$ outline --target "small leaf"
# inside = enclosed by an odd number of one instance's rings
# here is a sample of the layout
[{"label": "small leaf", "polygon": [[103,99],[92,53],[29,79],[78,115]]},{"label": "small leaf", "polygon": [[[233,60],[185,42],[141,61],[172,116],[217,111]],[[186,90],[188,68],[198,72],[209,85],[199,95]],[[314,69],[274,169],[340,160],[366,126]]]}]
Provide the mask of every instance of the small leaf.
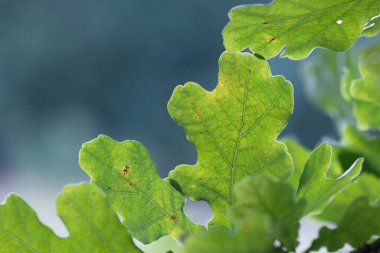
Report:
[{"label": "small leaf", "polygon": [[6,200],[5,204],[0,205],[0,231],[1,251],[9,253],[32,252],[37,252],[41,253],[46,252],[68,253],[75,252],[90,252],[99,253],[108,252],[113,253],[120,252],[142,252],[135,247],[125,227],[121,224],[116,214],[109,206],[104,195],[96,186],[85,183],[72,186],[66,186],[57,199],[57,210],[58,214],[68,228],[70,235],[68,238],[61,238],[56,236],[51,229],[42,224],[34,211],[26,202],[16,195],[10,195]]},{"label": "small leaf", "polygon": [[355,182],[347,187],[347,188],[340,193],[337,194],[330,204],[328,204],[324,211],[316,217],[319,219],[330,221],[337,223],[341,220],[346,210],[350,206],[354,199],[364,196],[370,200],[370,205],[375,205],[380,199],[380,179],[368,173],[362,172],[355,180]]},{"label": "small leaf", "polygon": [[[307,204],[303,201],[296,202],[294,196],[294,190],[288,185],[283,183],[279,184],[276,184],[265,178],[259,176],[257,177],[252,177],[242,181],[236,188],[236,204],[232,211],[235,223],[245,217],[249,217],[254,213],[262,213],[268,215],[271,221],[271,226],[270,231],[272,231],[274,237],[280,241],[282,245],[291,251],[295,251],[298,244],[298,231],[300,226],[299,221],[303,216]],[[244,226],[244,222],[240,222],[240,226]]]},{"label": "small leaf", "polygon": [[248,47],[254,52],[259,54],[268,59],[275,57],[285,46],[286,48],[281,56],[287,56],[292,59],[302,59],[309,55],[312,50],[316,47],[322,47],[341,52],[347,50],[357,39],[362,33],[365,26],[366,22],[380,13],[380,2],[371,0],[337,0],[333,1],[319,0],[298,1],[277,0],[267,5],[254,5],[240,6],[231,10],[229,14],[231,21],[226,27],[223,32],[224,44],[227,50],[234,51],[241,51]]},{"label": "small leaf", "polygon": [[195,145],[198,155],[198,162],[194,165],[180,165],[168,176],[178,182],[186,195],[195,200],[204,200],[208,202],[214,214],[213,218],[209,225],[218,225],[229,228],[230,224],[225,215],[226,211],[234,204],[233,191],[235,184],[245,176],[262,174],[276,181],[283,181],[290,175],[293,165],[285,145],[277,141],[276,138],[285,126],[292,111],[292,85],[281,77],[271,75],[267,62],[247,53],[227,53],[222,54],[219,63],[219,79],[217,87],[211,92],[205,90],[195,83],[188,83],[183,86],[176,87],[168,105],[169,113],[178,124],[186,130],[187,139]]},{"label": "small leaf", "polygon": [[331,168],[333,163],[332,154],[332,148],[328,143],[323,143],[312,152],[305,166],[304,171],[301,177],[299,188],[297,194],[297,199],[305,199],[307,203],[306,214],[313,213],[313,214],[321,212],[327,203],[338,193],[351,184],[353,179],[359,175],[362,167],[363,159],[361,158],[356,160],[352,166],[340,176],[337,178],[330,178],[326,175]]},{"label": "small leaf", "polygon": [[347,243],[351,245],[352,247],[357,248],[364,244],[373,236],[380,236],[380,207],[372,207],[369,203],[368,198],[362,197],[355,200],[349,208],[342,219],[339,223],[337,229],[330,229],[326,227],[321,228],[318,238],[313,241],[312,245],[307,252],[314,251],[319,249],[324,246],[330,251],[336,251],[343,247]]},{"label": "small leaf", "polygon": [[100,187],[106,194],[109,202],[114,209],[124,218],[123,222],[134,237],[144,243],[150,243],[167,234],[171,235],[177,239],[192,233],[197,233],[201,231],[202,227],[194,225],[190,221],[184,214],[182,210],[185,201],[185,197],[175,189],[171,185],[168,179],[162,180],[158,175],[154,164],[148,152],[142,144],[136,141],[131,141],[117,142],[104,135],[101,135],[97,138],[84,144],[80,152],[80,158],[79,163],[83,170],[91,176],[91,181]]},{"label": "small leaf", "polygon": [[13,194],[8,196],[4,204],[0,205],[0,236],[1,248],[2,250],[10,253],[27,252],[49,252],[54,245],[63,245],[62,241],[57,237],[55,235],[52,230],[41,223],[38,218],[34,210],[28,206],[26,202],[16,195]]}]

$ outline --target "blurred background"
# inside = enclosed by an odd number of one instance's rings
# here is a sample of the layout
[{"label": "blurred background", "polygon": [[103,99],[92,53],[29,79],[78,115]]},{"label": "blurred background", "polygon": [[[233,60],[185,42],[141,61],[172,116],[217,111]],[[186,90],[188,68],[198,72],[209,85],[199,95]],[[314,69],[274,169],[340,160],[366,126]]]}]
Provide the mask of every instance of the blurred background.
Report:
[{"label": "blurred background", "polygon": [[[82,143],[90,140],[103,133],[117,140],[134,139],[141,141],[149,150],[156,163],[161,177],[165,177],[169,170],[182,163],[196,163],[196,150],[186,140],[184,132],[169,116],[166,106],[175,86],[190,81],[197,82],[210,91],[216,86],[218,69],[217,62],[223,50],[221,31],[228,21],[227,11],[236,5],[260,2],[256,1],[220,0],[216,1],[206,0],[183,1],[112,0],[106,1],[90,0],[38,0],[32,1],[0,0],[0,196],[1,202],[9,192],[15,192],[23,196],[38,213],[43,222],[51,226],[62,235],[66,233],[54,210],[56,196],[65,184],[90,180],[79,168],[77,161],[78,153]],[[295,107],[294,114],[283,134],[297,136],[302,143],[311,147],[324,135],[335,136],[334,128],[329,118],[316,111],[305,98],[297,68],[304,62],[277,58],[270,61],[273,74],[284,75],[295,86]]]}]

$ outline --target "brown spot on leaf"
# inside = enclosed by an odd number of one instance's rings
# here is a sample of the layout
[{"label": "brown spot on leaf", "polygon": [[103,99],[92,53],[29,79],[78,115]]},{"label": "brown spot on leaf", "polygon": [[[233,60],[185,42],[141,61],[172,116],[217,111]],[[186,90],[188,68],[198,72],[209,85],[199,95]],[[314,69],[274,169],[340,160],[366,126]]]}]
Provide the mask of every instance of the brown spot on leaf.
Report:
[{"label": "brown spot on leaf", "polygon": [[276,39],[272,37],[269,37],[265,40],[268,42],[272,42]]},{"label": "brown spot on leaf", "polygon": [[128,165],[125,165],[125,169],[124,167],[123,172],[124,175],[128,174],[129,169],[130,169]]},{"label": "brown spot on leaf", "polygon": [[267,23],[269,22],[266,21],[262,22],[262,24],[269,24]]},{"label": "brown spot on leaf", "polygon": [[176,220],[177,218],[176,214],[172,214],[170,218],[173,220]]}]

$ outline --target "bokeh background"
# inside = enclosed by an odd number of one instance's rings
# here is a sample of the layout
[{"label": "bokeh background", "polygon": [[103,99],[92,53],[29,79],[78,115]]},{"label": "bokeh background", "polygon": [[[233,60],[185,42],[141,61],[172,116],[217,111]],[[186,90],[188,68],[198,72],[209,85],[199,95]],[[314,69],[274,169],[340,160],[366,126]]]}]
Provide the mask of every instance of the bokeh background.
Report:
[{"label": "bokeh background", "polygon": [[[221,32],[228,21],[227,11],[236,5],[254,3],[259,1],[217,0],[170,1],[124,0],[64,0],[36,0],[32,1],[0,0],[0,196],[1,202],[9,192],[15,192],[23,196],[38,213],[43,222],[51,226],[63,236],[66,232],[54,212],[55,198],[65,184],[90,180],[79,168],[77,161],[78,152],[83,142],[88,141],[103,133],[117,140],[134,139],[141,141],[149,150],[157,165],[160,176],[164,177],[178,164],[196,162],[196,152],[192,144],[187,142],[183,131],[169,116],[166,106],[175,86],[190,81],[195,81],[211,91],[216,85],[218,69],[217,62],[223,48]],[[305,97],[298,71],[303,62],[277,58],[270,61],[273,73],[283,75],[295,86],[295,105],[294,114],[284,132],[298,137],[304,145],[312,147],[319,141],[322,135],[335,135],[334,128],[330,120],[311,106]],[[262,4],[270,1],[261,0]]]}]

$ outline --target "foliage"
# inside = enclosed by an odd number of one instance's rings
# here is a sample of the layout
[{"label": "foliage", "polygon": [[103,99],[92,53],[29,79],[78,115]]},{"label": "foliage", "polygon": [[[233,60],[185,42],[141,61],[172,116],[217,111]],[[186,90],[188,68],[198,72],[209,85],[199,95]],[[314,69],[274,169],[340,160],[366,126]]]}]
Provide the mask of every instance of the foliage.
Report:
[{"label": "foliage", "polygon": [[[231,20],[223,32],[224,43],[227,50],[238,51],[242,50],[248,47],[254,52],[268,59],[274,57],[286,46],[282,56],[287,56],[292,59],[302,59],[309,55],[312,50],[316,47],[324,47],[336,51],[345,51],[353,44],[362,33],[365,25],[367,21],[379,14],[380,5],[380,1],[364,0],[338,0],[334,1],[314,0],[305,1],[297,0],[293,1],[281,0],[277,0],[268,5],[260,5],[242,6],[232,9],[229,15]],[[378,22],[372,20],[373,26],[370,31],[366,31],[367,35],[372,35],[377,32],[378,26]]]},{"label": "foliage", "polygon": [[145,243],[149,243],[156,240],[165,234],[169,234],[178,239],[189,233],[197,233],[201,228],[192,224],[182,211],[185,200],[183,195],[172,187],[168,179],[162,180],[158,175],[153,161],[152,161],[148,152],[143,145],[135,141],[125,141],[121,143],[115,141],[106,136],[102,135],[97,138],[83,145],[80,154],[80,158],[79,162],[81,166],[91,177],[92,182],[98,186],[107,193],[107,198],[112,206],[123,218],[125,224],[134,237]]},{"label": "foliage", "polygon": [[93,184],[83,183],[82,184],[65,187],[57,200],[57,212],[68,229],[70,236],[66,238],[61,238],[55,235],[53,231],[41,223],[32,208],[23,200],[19,196],[12,194],[6,199],[5,203],[0,206],[0,231],[1,251],[4,252],[112,252],[140,252],[133,243],[130,236],[118,219],[116,214],[108,204],[103,192]]},{"label": "foliage", "polygon": [[267,63],[249,54],[233,53],[226,52],[220,57],[220,65],[219,82],[214,91],[208,92],[195,83],[188,83],[175,89],[168,105],[169,112],[175,121],[184,128],[187,134],[187,139],[193,143],[197,149],[199,158],[196,166],[180,165],[170,173],[170,178],[178,182],[185,194],[196,200],[205,200],[209,203],[214,214],[210,224],[228,227],[229,223],[224,216],[229,207],[234,206],[233,190],[236,182],[249,175],[264,174],[276,181],[282,181],[290,175],[292,170],[292,163],[290,155],[286,151],[286,146],[274,140],[283,128],[292,112],[292,85],[281,77],[272,77]]},{"label": "foliage", "polygon": [[330,229],[326,227],[321,228],[319,234],[319,238],[313,241],[312,245],[308,251],[312,250],[316,250],[325,245],[329,251],[335,251],[343,247],[345,243],[349,243],[352,247],[358,247],[362,245],[373,236],[380,236],[380,207],[372,207],[366,197],[362,197],[357,199],[352,203],[339,223],[337,229]]},{"label": "foliage", "polygon": [[[265,59],[274,57],[285,47],[283,55],[293,59],[305,58],[316,47],[323,47],[336,51],[345,51],[361,36],[374,37],[379,31],[380,2],[371,0],[307,1],[292,1],[278,0],[268,5],[237,7],[230,12],[231,21],[222,33],[227,51],[220,56],[218,83],[214,90],[207,91],[193,81],[176,87],[168,104],[168,110],[173,119],[184,129],[188,140],[195,145],[199,159],[195,165],[180,165],[170,172],[168,178],[161,179],[147,150],[140,142],[129,140],[118,142],[104,135],[84,144],[79,154],[79,164],[91,178],[91,183],[65,187],[57,201],[57,212],[69,230],[71,236],[61,239],[39,221],[34,211],[19,196],[11,195],[0,207],[0,239],[2,252],[140,252],[130,237],[150,244],[168,234],[180,243],[184,252],[293,252],[298,251],[300,220],[306,217],[329,221],[335,224],[337,228],[322,227],[319,234],[306,252],[316,251],[323,247],[335,252],[347,244],[364,252],[380,250],[371,240],[380,236],[380,138],[379,134],[380,126],[380,43],[375,44],[361,52],[357,67],[355,54],[347,51],[342,57],[330,52],[323,52],[305,65],[305,85],[313,102],[335,120],[340,139],[321,143],[312,151],[288,136],[281,143],[277,138],[285,126],[293,111],[293,89],[291,83],[280,76],[273,76]],[[182,211],[186,196],[196,200],[206,200],[215,214],[206,228],[192,223]],[[254,53],[238,52],[249,47]],[[123,221],[118,221],[117,212]]]}]

